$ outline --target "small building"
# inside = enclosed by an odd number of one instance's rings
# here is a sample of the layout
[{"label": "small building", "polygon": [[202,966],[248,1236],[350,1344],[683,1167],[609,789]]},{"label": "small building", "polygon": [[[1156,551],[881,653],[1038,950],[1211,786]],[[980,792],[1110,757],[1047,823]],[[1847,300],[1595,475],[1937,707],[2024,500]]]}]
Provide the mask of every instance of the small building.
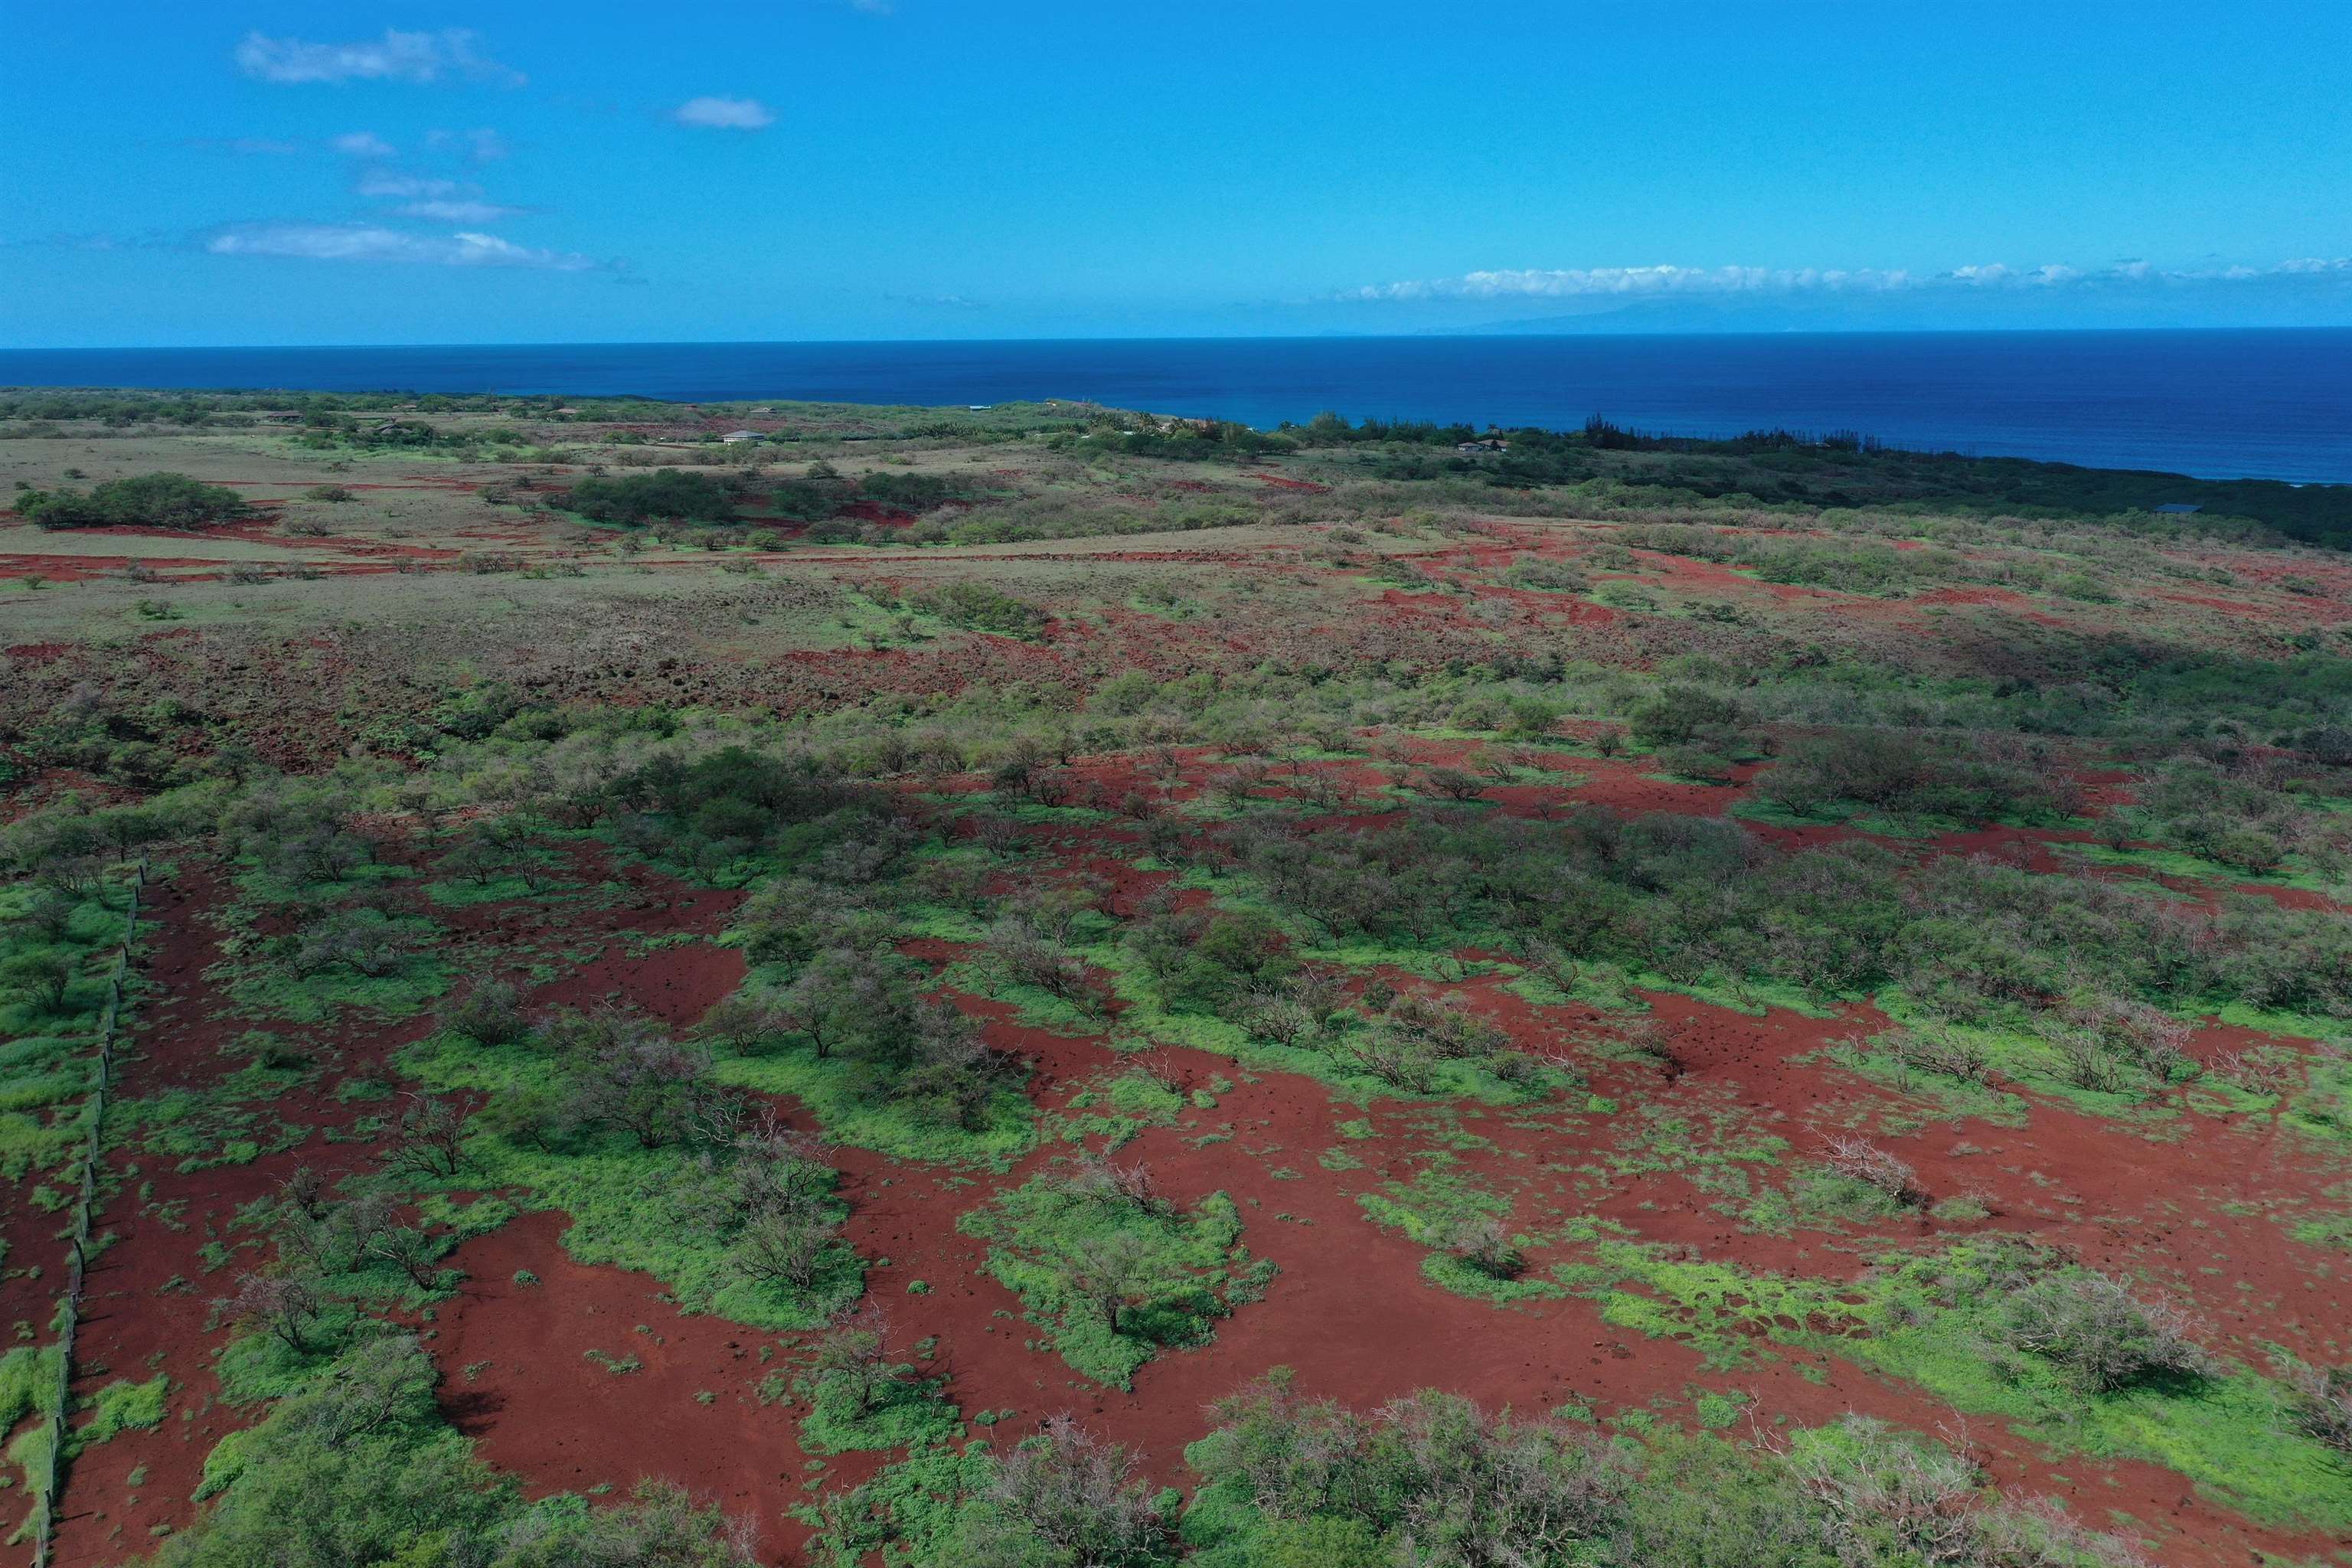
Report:
[{"label": "small building", "polygon": [[730,444],[754,441],[761,438],[760,434],[753,430],[743,429],[727,433],[721,438],[723,442]]},{"label": "small building", "polygon": [[1461,442],[1456,445],[1456,451],[1465,455],[1478,455],[1502,452],[1507,450],[1508,443],[1499,438],[1488,437]]},{"label": "small building", "polygon": [[2165,503],[2153,508],[2155,514],[2181,516],[2198,513],[2201,510],[2201,505],[2194,503]]}]

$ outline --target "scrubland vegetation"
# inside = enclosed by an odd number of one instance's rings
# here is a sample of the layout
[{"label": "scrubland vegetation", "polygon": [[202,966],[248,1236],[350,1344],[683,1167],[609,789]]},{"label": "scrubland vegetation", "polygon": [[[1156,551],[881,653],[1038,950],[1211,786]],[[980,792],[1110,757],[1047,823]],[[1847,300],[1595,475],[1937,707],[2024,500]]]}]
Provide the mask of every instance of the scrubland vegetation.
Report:
[{"label": "scrubland vegetation", "polygon": [[[568,1563],[1885,1565],[2327,1564],[2352,1531],[2352,567],[2310,544],[2352,526],[2343,493],[2205,485],[2208,515],[2157,518],[2153,480],[1776,437],[1697,446],[1593,427],[1461,455],[1472,431],[1321,420],[1268,434],[1067,405],[953,411],[22,392],[0,397],[0,458],[20,469],[0,728],[0,1160],[11,1187],[1,1395],[21,1498],[62,1477],[61,1506],[10,1514],[76,1563]],[[86,1212],[92,1260],[60,1412],[65,1241]],[[129,1033],[110,1068],[96,1055],[111,963],[128,943]]]}]

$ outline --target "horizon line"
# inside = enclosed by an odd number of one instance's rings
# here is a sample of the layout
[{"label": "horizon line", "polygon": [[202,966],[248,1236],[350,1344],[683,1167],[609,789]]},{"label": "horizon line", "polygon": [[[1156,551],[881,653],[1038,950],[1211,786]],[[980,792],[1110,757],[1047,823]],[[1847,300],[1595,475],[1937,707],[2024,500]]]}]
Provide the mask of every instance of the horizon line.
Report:
[{"label": "horizon line", "polygon": [[2174,335],[2197,333],[2287,334],[2352,332],[2352,322],[2325,324],[2244,326],[2235,325],[1939,327],[1873,327],[1725,331],[1699,330],[1495,331],[1446,330],[1376,333],[1362,332],[1103,335],[1063,334],[993,337],[913,337],[552,339],[471,342],[268,342],[0,345],[0,354],[264,352],[432,349],[711,347],[934,344],[1382,342],[1692,339],[1792,339],[1831,337],[1940,337]]}]

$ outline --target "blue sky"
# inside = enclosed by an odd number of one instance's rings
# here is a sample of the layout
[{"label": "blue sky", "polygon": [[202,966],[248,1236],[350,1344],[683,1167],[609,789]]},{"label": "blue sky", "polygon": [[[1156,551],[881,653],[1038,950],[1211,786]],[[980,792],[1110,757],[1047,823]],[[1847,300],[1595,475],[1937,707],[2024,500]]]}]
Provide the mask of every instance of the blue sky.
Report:
[{"label": "blue sky", "polygon": [[141,4],[7,6],[1,12],[0,345],[34,346],[1392,332],[1536,326],[1602,331],[1884,327],[2339,324],[2352,321],[2352,5],[1973,4],[1485,5],[1203,0],[1154,6],[984,0],[772,0],[761,5]]}]

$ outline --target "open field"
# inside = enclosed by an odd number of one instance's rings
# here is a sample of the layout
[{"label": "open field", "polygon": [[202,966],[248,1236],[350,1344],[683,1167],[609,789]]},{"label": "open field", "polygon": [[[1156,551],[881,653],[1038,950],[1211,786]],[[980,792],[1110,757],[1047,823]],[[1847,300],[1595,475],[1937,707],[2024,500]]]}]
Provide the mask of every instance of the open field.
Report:
[{"label": "open field", "polygon": [[[1607,429],[1462,453],[1474,433],[1318,426],[1270,435],[1067,405],[954,410],[0,393],[0,1034],[8,1461],[0,1526],[66,1564],[959,1564],[2191,1565],[2352,1563],[2352,496],[1778,443],[1643,444]],[[121,1041],[99,1070],[110,965],[128,952]],[[165,502],[109,484],[163,473],[199,481]],[[69,1238],[88,1221],[87,1287],[68,1297]]]}]

